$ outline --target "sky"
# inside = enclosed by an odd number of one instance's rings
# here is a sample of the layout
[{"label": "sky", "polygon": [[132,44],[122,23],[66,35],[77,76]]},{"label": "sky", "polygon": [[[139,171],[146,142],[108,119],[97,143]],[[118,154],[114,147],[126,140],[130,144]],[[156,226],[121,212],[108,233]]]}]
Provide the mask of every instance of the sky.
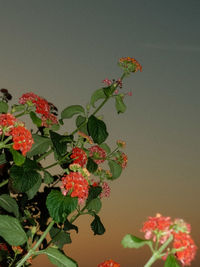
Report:
[{"label": "sky", "polygon": [[[72,104],[80,104],[86,106],[94,90],[101,88],[103,78],[118,79],[122,73],[117,64],[119,58],[128,56],[136,58],[143,67],[143,72],[133,74],[124,81],[124,92],[130,92],[134,95],[125,97],[127,108],[126,113],[117,115],[113,103],[108,104],[99,114],[104,116],[109,132],[108,143],[114,148],[116,139],[124,139],[127,144],[125,152],[128,156],[128,165],[120,178],[111,184],[111,195],[109,199],[104,199],[100,216],[107,232],[102,236],[94,236],[90,228],[91,218],[84,216],[77,220],[79,234],[72,233],[72,244],[66,246],[65,252],[79,263],[79,267],[94,267],[105,260],[111,258],[120,263],[122,267],[142,267],[151,255],[146,247],[139,250],[121,248],[121,240],[125,234],[130,233],[142,238],[141,227],[148,216],[153,216],[157,213],[174,218],[182,218],[192,225],[192,237],[200,248],[200,214],[199,210],[200,196],[199,161],[200,151],[199,138],[200,130],[199,121],[200,107],[199,103],[200,95],[199,85],[200,37],[199,31],[200,23],[200,0],[170,0],[166,1],[154,0],[122,0],[83,1],[51,0],[26,0],[10,1],[0,0],[0,66],[1,88],[7,88],[16,100],[24,93],[31,91],[44,97],[58,107],[60,111]],[[39,256],[32,267],[40,266],[47,267],[53,266],[46,257]],[[200,266],[200,253],[199,250],[191,266],[196,267]],[[65,124],[65,131],[71,131],[75,126],[72,120]],[[156,267],[164,266],[162,261],[152,265]]]}]

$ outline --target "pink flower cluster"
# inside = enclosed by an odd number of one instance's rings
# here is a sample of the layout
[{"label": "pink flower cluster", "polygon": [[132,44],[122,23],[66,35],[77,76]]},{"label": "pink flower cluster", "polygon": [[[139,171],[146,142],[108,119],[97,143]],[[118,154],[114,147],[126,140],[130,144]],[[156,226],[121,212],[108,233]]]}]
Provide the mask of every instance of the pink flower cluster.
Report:
[{"label": "pink flower cluster", "polygon": [[[172,222],[170,217],[164,217],[157,213],[156,217],[148,217],[148,219],[145,223],[144,221],[143,228],[140,230],[145,233],[145,238],[149,240],[152,238],[154,242],[158,241],[162,244],[171,236],[173,236],[173,245],[172,243],[173,250],[166,252],[166,257],[169,253],[173,253],[178,260],[182,263],[182,266],[189,266],[191,262],[194,258],[196,253],[197,248],[195,244],[190,235],[191,226],[185,222],[181,219],[176,219]],[[167,259],[164,256],[163,259]]]},{"label": "pink flower cluster", "polygon": [[35,112],[39,114],[41,114],[42,124],[42,126],[47,127],[48,127],[53,124],[58,124],[57,118],[56,117],[51,111],[52,106],[51,103],[47,102],[48,101],[31,92],[30,93],[26,93],[21,96],[19,100],[20,105],[21,104],[25,104],[36,107],[35,108]]},{"label": "pink flower cluster", "polygon": [[99,145],[95,145],[89,148],[89,150],[90,154],[89,152],[89,156],[93,158],[94,162],[97,164],[103,163],[104,162],[106,158],[106,154],[105,150],[98,146]]}]

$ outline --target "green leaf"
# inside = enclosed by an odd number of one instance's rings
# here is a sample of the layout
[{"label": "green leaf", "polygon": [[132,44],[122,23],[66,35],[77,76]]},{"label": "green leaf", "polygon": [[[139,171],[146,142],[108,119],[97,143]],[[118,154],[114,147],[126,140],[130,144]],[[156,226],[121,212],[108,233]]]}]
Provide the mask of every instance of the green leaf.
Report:
[{"label": "green leaf", "polygon": [[44,171],[44,183],[47,184],[51,184],[54,180],[53,176],[48,172],[46,171]]},{"label": "green leaf", "polygon": [[72,259],[68,257],[62,253],[57,249],[52,247],[50,247],[45,250],[43,250],[44,252],[44,254],[46,254],[51,262],[53,264],[59,267],[78,267],[77,263]]},{"label": "green leaf", "polygon": [[105,230],[105,229],[101,221],[99,216],[97,215],[95,215],[95,217],[91,224],[91,228],[93,231],[95,236],[96,235],[100,235],[104,234]]},{"label": "green leaf", "polygon": [[32,135],[34,142],[30,151],[26,154],[29,158],[36,155],[45,153],[48,149],[51,143],[51,140],[48,138],[40,136],[36,134],[34,134]]},{"label": "green leaf", "polygon": [[97,170],[98,166],[92,159],[92,158],[89,157],[87,162],[87,166],[86,167],[90,173],[93,173]]},{"label": "green leaf", "polygon": [[109,97],[112,95],[115,89],[114,89],[113,85],[105,87],[103,89],[106,96]]},{"label": "green leaf", "polygon": [[126,110],[126,105],[124,104],[123,97],[122,95],[116,95],[115,100],[115,106],[118,114],[120,113],[124,113]]},{"label": "green leaf", "polygon": [[14,163],[18,166],[20,166],[24,163],[26,158],[20,153],[11,147],[10,149],[9,149],[13,157],[13,159]]},{"label": "green leaf", "polygon": [[83,107],[79,105],[72,105],[64,109],[61,113],[61,119],[66,119],[71,118],[76,114],[81,114],[81,113],[85,114],[85,111]]},{"label": "green leaf", "polygon": [[105,150],[108,155],[111,151],[110,147],[105,143],[102,143],[100,146],[101,148]]},{"label": "green leaf", "polygon": [[12,213],[17,217],[19,217],[19,210],[16,200],[11,197],[9,197],[11,196],[7,194],[3,194],[1,195],[0,196],[0,207],[1,207],[5,210],[10,213]]},{"label": "green leaf", "polygon": [[94,186],[90,186],[89,191],[87,202],[87,204],[92,200],[98,197],[102,191],[102,187],[98,186],[92,187]]},{"label": "green leaf", "polygon": [[76,209],[78,203],[78,199],[77,198],[73,198],[69,196],[64,196],[61,192],[56,190],[52,190],[47,196],[46,205],[51,217],[53,218],[55,222],[60,223],[64,223],[67,217],[70,213]]},{"label": "green leaf", "polygon": [[93,212],[97,213],[101,210],[102,204],[100,199],[98,198],[96,198],[92,200],[88,203],[87,208],[87,209],[89,212]]},{"label": "green leaf", "polygon": [[[79,127],[79,130],[87,135],[88,135],[87,125],[88,124],[84,122],[86,122],[86,118],[80,115],[76,118],[76,125],[78,129]],[[82,125],[84,126],[81,126]]]},{"label": "green leaf", "polygon": [[23,111],[25,110],[26,106],[22,104],[21,105],[17,105],[15,103],[12,107],[12,113]]},{"label": "green leaf", "polygon": [[95,143],[100,144],[104,142],[107,138],[108,137],[108,133],[106,128],[106,124],[101,120],[97,119],[95,116],[91,115],[89,118],[88,123],[88,130],[90,135]]},{"label": "green leaf", "polygon": [[64,228],[62,228],[66,231],[71,230],[75,230],[78,234],[78,227],[75,225],[69,222],[67,218],[64,224]]},{"label": "green leaf", "polygon": [[19,246],[24,244],[27,240],[27,236],[19,222],[16,218],[6,215],[0,215],[0,236],[1,236],[12,246]]},{"label": "green leaf", "polygon": [[58,155],[59,156],[63,156],[67,151],[67,141],[63,141],[64,138],[66,138],[66,136],[63,136],[55,132],[51,131],[48,133],[50,133],[50,137],[51,139],[56,152]]},{"label": "green leaf", "polygon": [[121,174],[122,170],[122,168],[116,161],[112,160],[108,160],[108,164],[110,168],[111,174],[112,172],[112,177],[108,179],[110,179],[113,180],[118,178]]},{"label": "green leaf", "polygon": [[70,236],[70,234],[58,228],[54,227],[52,227],[50,231],[50,235],[52,239],[52,243],[56,245],[59,249],[62,249],[65,244],[70,244],[72,242]]},{"label": "green leaf", "polygon": [[9,108],[7,103],[2,101],[0,101],[0,113],[7,113],[8,112],[8,108]]},{"label": "green leaf", "polygon": [[41,176],[40,177],[34,185],[27,191],[26,190],[27,197],[28,195],[28,200],[32,199],[37,193],[41,185],[42,181]]},{"label": "green leaf", "polygon": [[104,90],[105,89],[101,88],[97,90],[92,94],[91,98],[90,103],[95,109],[95,102],[99,100],[100,99],[105,99],[106,97],[105,92],[104,94]]},{"label": "green leaf", "polygon": [[180,265],[178,264],[174,255],[168,255],[167,259],[166,259],[164,267],[180,267]]},{"label": "green leaf", "polygon": [[7,161],[4,153],[0,155],[0,165],[2,165],[6,163]]},{"label": "green leaf", "polygon": [[124,248],[139,248],[145,245],[147,245],[151,246],[152,242],[148,240],[144,240],[134,236],[130,234],[126,234],[128,235],[125,235],[121,242]]},{"label": "green leaf", "polygon": [[37,127],[40,127],[42,124],[42,120],[37,116],[35,112],[31,111],[29,114],[32,121]]},{"label": "green leaf", "polygon": [[16,166],[15,165],[11,167],[10,172],[12,187],[18,192],[26,192],[30,189],[36,184],[40,182],[37,180],[41,180],[41,176],[38,172],[33,169],[30,169],[28,163],[26,167],[26,164],[22,165],[22,167]]}]

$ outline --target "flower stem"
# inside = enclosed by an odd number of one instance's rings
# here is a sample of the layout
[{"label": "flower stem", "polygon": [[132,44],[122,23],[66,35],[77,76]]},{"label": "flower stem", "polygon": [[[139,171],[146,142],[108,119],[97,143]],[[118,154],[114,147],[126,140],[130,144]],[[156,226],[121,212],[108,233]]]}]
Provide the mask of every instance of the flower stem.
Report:
[{"label": "flower stem", "polygon": [[55,222],[52,220],[45,231],[44,232],[41,236],[39,240],[37,242],[32,249],[30,249],[28,253],[17,263],[16,267],[20,267],[23,266],[23,265],[29,257],[31,257],[35,252],[35,251],[40,245],[45,238],[47,234],[48,234],[50,230],[53,226]]},{"label": "flower stem", "polygon": [[158,250],[154,252],[152,256],[144,266],[144,267],[148,267],[152,266],[152,265],[156,260],[161,258],[162,257],[162,253],[167,247],[173,239],[173,235],[170,235],[170,236],[167,240]]},{"label": "flower stem", "polygon": [[8,179],[6,180],[4,180],[4,181],[0,183],[0,187],[2,187],[8,183]]}]

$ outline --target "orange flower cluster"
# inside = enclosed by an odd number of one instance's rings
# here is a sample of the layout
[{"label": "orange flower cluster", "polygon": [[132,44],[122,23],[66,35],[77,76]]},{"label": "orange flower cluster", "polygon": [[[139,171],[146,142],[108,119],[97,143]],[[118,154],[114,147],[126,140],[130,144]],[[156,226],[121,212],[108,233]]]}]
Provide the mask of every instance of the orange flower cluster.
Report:
[{"label": "orange flower cluster", "polygon": [[71,172],[68,174],[63,176],[62,179],[62,184],[61,188],[64,188],[63,194],[65,195],[69,193],[71,197],[78,197],[79,204],[81,204],[87,199],[88,195],[88,190],[89,186],[88,182],[80,172]]},{"label": "orange flower cluster", "polygon": [[34,142],[31,134],[29,130],[22,126],[18,126],[12,129],[11,136],[12,134],[14,144],[13,145],[13,149],[18,150],[20,150],[24,156],[25,156],[27,152],[31,149],[32,145]]},{"label": "orange flower cluster", "polygon": [[124,152],[120,152],[120,153],[115,159],[118,164],[124,169],[127,165],[128,161],[128,157],[127,156]]},{"label": "orange flower cluster", "polygon": [[129,70],[131,72],[135,72],[140,71],[140,72],[142,71],[142,67],[139,62],[135,59],[130,57],[122,57],[121,59],[120,57],[119,64],[119,65],[125,69]]},{"label": "orange flower cluster", "polygon": [[120,264],[119,264],[111,259],[109,260],[107,260],[102,263],[97,266],[99,267],[120,267]]}]

